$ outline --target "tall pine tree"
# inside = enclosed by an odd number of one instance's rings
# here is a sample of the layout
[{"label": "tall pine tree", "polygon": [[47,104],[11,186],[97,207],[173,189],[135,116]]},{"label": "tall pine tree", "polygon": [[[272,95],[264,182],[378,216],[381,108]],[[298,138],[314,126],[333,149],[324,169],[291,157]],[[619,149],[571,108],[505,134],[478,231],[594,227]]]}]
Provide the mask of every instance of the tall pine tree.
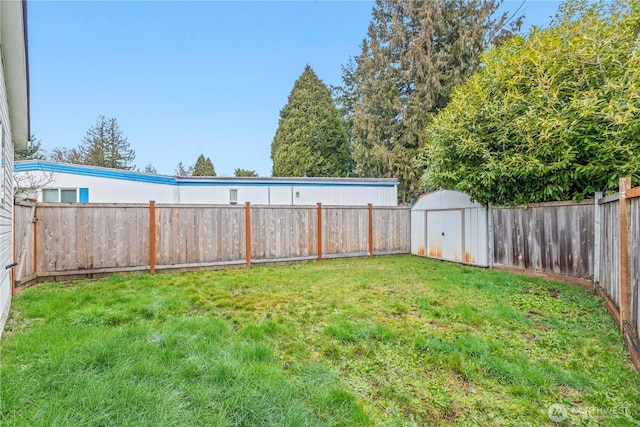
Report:
[{"label": "tall pine tree", "polygon": [[203,154],[198,157],[193,169],[192,176],[211,176],[215,178],[216,174],[213,163],[209,157],[205,158]]},{"label": "tall pine tree", "polygon": [[41,142],[35,135],[31,135],[30,142],[27,148],[22,149],[14,147],[14,161],[27,160],[42,160],[46,158],[46,156],[41,147]]},{"label": "tall pine tree", "polygon": [[134,168],[133,161],[135,157],[135,151],[131,149],[127,139],[120,130],[117,122],[115,118],[107,118],[100,115],[97,120],[95,125],[88,130],[78,149],[83,164],[112,168],[129,170]]},{"label": "tall pine tree", "polygon": [[335,176],[333,177],[346,176],[349,170],[349,156],[347,134],[339,113],[334,104],[328,89],[308,64],[304,71],[295,83],[285,106],[280,113],[279,125],[271,146],[271,157],[273,161],[273,176]]},{"label": "tall pine tree", "polygon": [[400,180],[399,194],[401,201],[408,201],[419,187],[419,179],[422,173],[415,161],[419,148],[420,136],[431,115],[444,107],[454,86],[463,83],[479,65],[480,54],[490,45],[505,38],[519,26],[520,19],[516,20],[510,30],[505,28],[509,19],[507,14],[494,18],[500,4],[499,0],[427,0],[423,1],[377,0],[373,12],[373,17],[360,55],[343,69],[343,87],[338,99],[347,118],[352,139],[351,150],[357,175],[367,177],[394,177]]}]

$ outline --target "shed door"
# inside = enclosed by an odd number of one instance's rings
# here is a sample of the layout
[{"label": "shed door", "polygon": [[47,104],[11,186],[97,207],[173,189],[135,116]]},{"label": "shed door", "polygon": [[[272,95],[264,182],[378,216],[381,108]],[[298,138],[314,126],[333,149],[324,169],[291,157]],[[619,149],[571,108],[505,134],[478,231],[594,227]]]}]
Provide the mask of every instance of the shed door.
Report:
[{"label": "shed door", "polygon": [[427,211],[427,256],[438,258],[449,260],[461,261],[462,247],[462,210],[443,210],[441,211]]}]

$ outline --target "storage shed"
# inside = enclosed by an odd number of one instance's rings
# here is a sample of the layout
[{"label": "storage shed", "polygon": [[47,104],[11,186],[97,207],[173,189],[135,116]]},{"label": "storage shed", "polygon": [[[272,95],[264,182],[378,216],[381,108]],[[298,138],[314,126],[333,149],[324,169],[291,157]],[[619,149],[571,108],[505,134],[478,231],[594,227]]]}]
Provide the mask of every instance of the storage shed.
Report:
[{"label": "storage shed", "polygon": [[490,234],[488,210],[481,205],[471,201],[469,196],[464,193],[448,190],[441,190],[422,196],[414,205],[411,212],[411,253],[415,255],[435,258],[486,267],[490,266]]}]

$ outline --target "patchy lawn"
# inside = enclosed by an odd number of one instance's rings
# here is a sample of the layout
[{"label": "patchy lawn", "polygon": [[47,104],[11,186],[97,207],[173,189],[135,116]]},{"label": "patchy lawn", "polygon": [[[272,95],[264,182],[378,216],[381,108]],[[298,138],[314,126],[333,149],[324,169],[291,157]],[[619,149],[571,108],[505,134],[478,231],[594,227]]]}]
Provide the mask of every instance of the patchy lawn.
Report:
[{"label": "patchy lawn", "polygon": [[46,284],[25,290],[14,300],[11,318],[1,342],[0,399],[1,426],[146,426],[467,425],[551,425],[548,407],[556,418],[568,413],[563,425],[637,425],[640,421],[640,375],[634,373],[614,323],[597,297],[563,284],[408,256],[314,262],[285,266],[175,274],[116,276],[101,281]]}]

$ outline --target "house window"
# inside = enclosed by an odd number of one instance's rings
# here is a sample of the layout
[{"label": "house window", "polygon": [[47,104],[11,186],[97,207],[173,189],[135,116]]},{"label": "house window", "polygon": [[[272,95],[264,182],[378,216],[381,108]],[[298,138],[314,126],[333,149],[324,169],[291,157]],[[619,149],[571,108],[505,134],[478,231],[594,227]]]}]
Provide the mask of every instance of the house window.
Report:
[{"label": "house window", "polygon": [[77,202],[77,190],[75,189],[69,190],[71,189],[62,189],[61,192],[61,200],[59,200],[63,203],[73,203]]},{"label": "house window", "polygon": [[59,202],[66,203],[74,203],[78,202],[77,194],[78,190],[76,189],[60,189],[57,188],[53,189],[42,189],[42,198],[43,202],[55,203]]},{"label": "house window", "polygon": [[230,189],[229,192],[229,196],[230,204],[237,204],[238,197],[237,190],[238,189]]},{"label": "house window", "polygon": [[43,188],[42,193],[43,202],[58,202],[58,196],[59,190],[57,189],[44,189]]}]

